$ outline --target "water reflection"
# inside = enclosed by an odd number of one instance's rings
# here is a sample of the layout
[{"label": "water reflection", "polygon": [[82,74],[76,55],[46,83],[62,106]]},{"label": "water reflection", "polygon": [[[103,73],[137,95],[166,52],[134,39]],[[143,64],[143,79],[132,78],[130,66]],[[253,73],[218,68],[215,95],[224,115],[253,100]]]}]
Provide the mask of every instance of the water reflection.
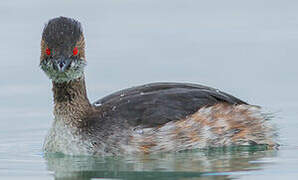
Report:
[{"label": "water reflection", "polygon": [[75,157],[60,155],[47,155],[46,157],[48,170],[53,171],[56,180],[68,180],[72,179],[79,180],[90,180],[94,178],[104,178],[127,179],[137,180],[142,179],[175,179],[231,179],[235,175],[246,174],[253,170],[261,170],[265,164],[264,159],[275,157],[277,155],[277,151],[273,150],[260,150],[258,147],[253,149],[228,149],[218,149],[206,151],[198,151],[175,153],[169,153],[154,155],[145,155],[122,157],[89,157],[83,156],[79,157]]}]

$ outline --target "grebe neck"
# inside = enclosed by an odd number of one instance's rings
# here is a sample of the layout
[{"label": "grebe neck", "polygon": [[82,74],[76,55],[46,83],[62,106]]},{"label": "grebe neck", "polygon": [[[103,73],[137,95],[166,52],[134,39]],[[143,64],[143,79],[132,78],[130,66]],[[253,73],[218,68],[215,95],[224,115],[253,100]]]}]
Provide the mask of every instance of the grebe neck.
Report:
[{"label": "grebe neck", "polygon": [[63,122],[64,120],[66,124],[72,123],[70,124],[75,124],[79,123],[87,116],[90,111],[92,111],[92,107],[88,99],[86,90],[85,81],[84,77],[80,77],[80,78],[67,82],[60,83],[54,82],[53,83],[54,105],[54,113],[56,120],[59,119],[63,119]]}]

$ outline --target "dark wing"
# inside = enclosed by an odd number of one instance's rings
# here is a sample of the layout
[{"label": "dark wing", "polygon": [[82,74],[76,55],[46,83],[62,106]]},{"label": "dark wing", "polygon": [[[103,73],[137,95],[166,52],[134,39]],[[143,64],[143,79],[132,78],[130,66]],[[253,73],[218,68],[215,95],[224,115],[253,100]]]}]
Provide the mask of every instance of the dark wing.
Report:
[{"label": "dark wing", "polygon": [[219,91],[219,90],[204,86],[195,84],[181,83],[154,83],[130,88],[119,91],[105,97],[95,102],[93,105],[106,111],[106,115],[115,119],[125,119],[130,125],[135,126],[151,127],[161,125],[170,121],[180,120],[181,119],[196,112],[200,107],[213,105],[218,103],[241,104],[247,104],[247,103],[226,93]]}]

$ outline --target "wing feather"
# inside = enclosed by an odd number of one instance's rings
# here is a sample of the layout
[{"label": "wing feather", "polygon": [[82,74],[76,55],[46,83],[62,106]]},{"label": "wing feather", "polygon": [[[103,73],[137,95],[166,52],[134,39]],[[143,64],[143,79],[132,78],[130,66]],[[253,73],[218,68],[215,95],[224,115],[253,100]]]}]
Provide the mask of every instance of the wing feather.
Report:
[{"label": "wing feather", "polygon": [[101,107],[105,109],[110,109],[108,116],[119,119],[123,119],[133,126],[151,127],[161,125],[171,121],[179,120],[194,113],[199,109],[206,106],[209,106],[220,103],[237,104],[247,104],[247,103],[233,96],[210,87],[195,84],[181,83],[154,83],[130,88],[119,91],[105,97],[95,102],[94,105],[101,104]]}]

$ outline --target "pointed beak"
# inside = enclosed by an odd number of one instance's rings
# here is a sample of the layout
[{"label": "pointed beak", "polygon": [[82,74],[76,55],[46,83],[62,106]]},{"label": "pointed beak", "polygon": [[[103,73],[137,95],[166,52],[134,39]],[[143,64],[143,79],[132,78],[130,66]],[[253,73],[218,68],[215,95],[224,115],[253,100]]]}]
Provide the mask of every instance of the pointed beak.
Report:
[{"label": "pointed beak", "polygon": [[72,60],[68,59],[62,57],[58,59],[55,61],[55,66],[58,70],[60,72],[65,72],[69,66],[71,62],[71,61]]}]

